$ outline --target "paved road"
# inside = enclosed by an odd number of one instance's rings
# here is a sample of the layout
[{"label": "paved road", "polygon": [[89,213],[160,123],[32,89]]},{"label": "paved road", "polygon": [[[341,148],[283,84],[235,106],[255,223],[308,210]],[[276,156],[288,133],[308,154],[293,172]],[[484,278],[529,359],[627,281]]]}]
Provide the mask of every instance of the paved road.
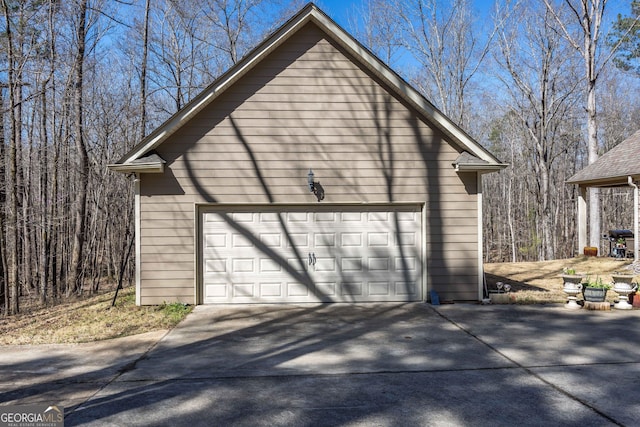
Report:
[{"label": "paved road", "polygon": [[490,306],[457,304],[435,307],[417,303],[400,305],[366,304],[353,305],[237,306],[199,306],[174,330],[91,345],[69,346],[2,347],[0,362],[0,402],[26,403],[31,402],[56,403],[66,407],[65,425],[118,426],[211,426],[219,425],[260,426],[287,425],[370,426],[422,425],[427,426],[565,425],[570,426],[638,425],[640,421],[640,311],[569,311],[559,306]]}]

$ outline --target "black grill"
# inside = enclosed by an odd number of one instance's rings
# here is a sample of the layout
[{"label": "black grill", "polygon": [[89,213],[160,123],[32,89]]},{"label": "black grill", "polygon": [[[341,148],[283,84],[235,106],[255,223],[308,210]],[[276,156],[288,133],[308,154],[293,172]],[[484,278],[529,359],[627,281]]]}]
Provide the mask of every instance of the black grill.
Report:
[{"label": "black grill", "polygon": [[[608,236],[610,251],[609,256],[618,258],[633,257],[633,251],[627,251],[627,243],[626,239],[633,239],[634,235],[632,231],[627,229],[615,229],[613,230],[609,230],[609,234]],[[619,242],[620,238],[622,240]]]},{"label": "black grill", "polygon": [[631,230],[625,229],[617,229],[613,230],[609,230],[609,240],[613,242],[617,241],[617,239],[622,238],[626,239],[627,238],[633,238],[634,236],[633,232]]}]

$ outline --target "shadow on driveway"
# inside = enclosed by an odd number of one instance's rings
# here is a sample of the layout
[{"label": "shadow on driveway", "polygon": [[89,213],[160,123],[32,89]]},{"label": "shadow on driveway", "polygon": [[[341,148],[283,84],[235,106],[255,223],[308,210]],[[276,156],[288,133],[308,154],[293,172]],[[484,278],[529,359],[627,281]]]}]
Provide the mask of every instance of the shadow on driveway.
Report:
[{"label": "shadow on driveway", "polygon": [[96,380],[101,386],[76,407],[67,410],[66,425],[248,425],[474,425],[634,425],[640,412],[637,395],[640,378],[640,338],[637,326],[640,312],[570,312],[560,307],[452,305],[433,307],[418,303],[405,304],[200,306],[151,349],[126,365],[109,364],[59,381],[33,381],[24,387],[3,385],[2,402],[13,396],[38,398],[37,389],[63,391]]}]

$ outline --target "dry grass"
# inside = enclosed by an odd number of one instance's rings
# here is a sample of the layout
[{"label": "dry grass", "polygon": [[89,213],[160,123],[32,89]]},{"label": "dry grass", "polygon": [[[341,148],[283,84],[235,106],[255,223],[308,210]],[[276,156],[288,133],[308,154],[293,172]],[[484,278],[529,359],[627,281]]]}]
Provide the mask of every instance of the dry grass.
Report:
[{"label": "dry grass", "polygon": [[[180,304],[149,307],[136,307],[133,287],[120,291],[116,306],[111,309],[111,301],[115,292],[108,292],[100,295],[50,307],[25,309],[23,314],[12,317],[0,317],[0,345],[20,344],[73,343],[97,341],[174,327],[191,309]],[[511,298],[514,302],[523,304],[546,303],[566,303],[566,295],[562,290],[562,280],[559,275],[565,267],[572,267],[578,272],[601,277],[605,282],[611,280],[611,272],[624,271],[631,261],[619,261],[613,258],[577,257],[579,258],[540,262],[485,264],[485,268],[489,290],[495,290],[496,281],[512,284]],[[615,298],[616,294],[611,291],[607,293],[609,301]]]},{"label": "dry grass", "polygon": [[[534,262],[485,264],[485,270],[489,290],[495,290],[495,284],[498,280],[512,285],[512,301],[523,304],[540,303],[566,303],[567,296],[562,290],[563,281],[560,276],[564,268],[573,268],[579,273],[583,273],[593,277],[600,277],[605,282],[611,282],[611,273],[618,271],[630,272],[625,268],[631,264],[631,260],[619,260],[608,257],[582,257],[550,261]],[[615,292],[610,291],[606,294],[608,300],[612,301],[616,296]]]},{"label": "dry grass", "polygon": [[76,343],[103,340],[174,327],[191,309],[180,304],[172,304],[154,307],[136,307],[135,302],[134,288],[126,288],[120,291],[115,308],[110,306],[115,292],[110,292],[100,295],[50,307],[34,309],[16,316],[0,318],[0,345],[23,344]]}]

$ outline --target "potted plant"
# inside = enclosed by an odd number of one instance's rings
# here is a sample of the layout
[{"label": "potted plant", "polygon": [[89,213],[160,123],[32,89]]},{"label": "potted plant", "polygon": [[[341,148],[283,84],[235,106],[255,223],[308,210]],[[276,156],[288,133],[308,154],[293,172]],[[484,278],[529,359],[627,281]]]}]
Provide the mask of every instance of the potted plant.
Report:
[{"label": "potted plant", "polygon": [[576,273],[575,269],[571,268],[564,268],[561,276],[563,279],[563,290],[568,296],[568,303],[564,306],[569,309],[579,309],[582,307],[577,304],[577,296],[582,290],[582,285],[583,275]]},{"label": "potted plant", "polygon": [[576,272],[576,270],[570,267],[568,267],[563,269],[563,273],[560,275],[563,280],[565,288],[572,288],[577,287],[577,285],[581,283],[584,277],[584,275]]},{"label": "potted plant", "polygon": [[619,301],[614,306],[618,309],[632,309],[633,298],[629,296],[637,290],[638,286],[632,282],[634,277],[634,274],[630,272],[612,272],[613,285],[613,289],[619,296]]},{"label": "potted plant", "polygon": [[606,283],[605,284],[599,276],[595,280],[589,277],[587,277],[586,281],[583,286],[583,295],[585,300],[589,302],[605,302],[607,290],[611,288],[611,284]]},{"label": "potted plant", "polygon": [[613,281],[615,285],[622,285],[620,286],[631,288],[632,286],[632,281],[635,275],[633,273],[629,272],[618,272],[618,271],[611,274],[612,278]]}]

